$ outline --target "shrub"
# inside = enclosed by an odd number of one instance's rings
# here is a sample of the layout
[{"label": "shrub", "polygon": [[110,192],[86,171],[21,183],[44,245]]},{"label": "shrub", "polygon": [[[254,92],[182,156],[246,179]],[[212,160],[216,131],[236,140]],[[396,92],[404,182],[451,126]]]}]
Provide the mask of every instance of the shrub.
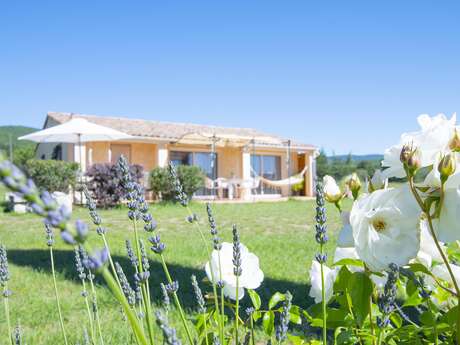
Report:
[{"label": "shrub", "polygon": [[[175,199],[174,184],[173,178],[167,168],[161,168],[159,167],[152,170],[150,174],[149,181],[150,187],[155,194],[165,201],[171,201]],[[205,186],[204,180],[205,176],[202,170],[198,166],[179,165],[176,169],[179,180],[181,183],[184,191],[190,200],[194,193]]]},{"label": "shrub", "polygon": [[69,188],[75,186],[77,178],[77,172],[79,168],[78,164],[74,162],[70,162],[53,160],[45,160],[31,159],[26,162],[25,167],[27,173],[35,182],[40,189],[50,191],[48,192],[53,192],[57,191],[67,193],[69,192]]},{"label": "shrub", "polygon": [[[122,176],[120,172],[116,167],[116,165],[107,163],[100,163],[90,166],[85,175],[90,178],[87,184],[88,189],[91,193],[99,206],[104,208],[116,206],[122,198],[124,192],[120,182],[121,182]],[[131,165],[130,168],[132,174],[138,183],[143,178],[143,168],[139,165]]]}]

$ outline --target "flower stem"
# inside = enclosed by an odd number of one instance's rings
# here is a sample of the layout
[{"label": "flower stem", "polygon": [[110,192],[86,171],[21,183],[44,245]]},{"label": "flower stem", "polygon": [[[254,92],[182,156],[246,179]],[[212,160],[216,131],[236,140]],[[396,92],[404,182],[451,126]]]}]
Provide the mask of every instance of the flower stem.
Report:
[{"label": "flower stem", "polygon": [[320,264],[321,270],[321,278],[322,298],[322,307],[323,321],[322,330],[323,344],[326,345],[327,343],[327,320],[326,303],[325,298],[326,300],[325,285],[324,274],[324,270],[323,263]]},{"label": "flower stem", "polygon": [[[215,309],[217,314],[219,314],[219,304],[216,283],[214,278],[213,265],[211,264],[212,260],[212,255],[209,249],[208,244],[205,238],[200,226],[196,220],[194,223],[196,227],[205,248],[206,252],[210,265],[210,272],[212,277],[211,282],[213,290]],[[220,340],[222,345],[225,345],[224,338],[224,307],[222,304],[222,313],[218,319],[220,334]],[[193,216],[193,213],[187,204],[186,208],[188,212],[189,216]],[[223,297],[222,300],[223,303]]]},{"label": "flower stem", "polygon": [[[176,291],[173,292],[173,297],[175,304],[178,309],[180,314],[181,320],[185,329],[190,345],[194,345],[194,341],[187,323],[186,317],[180,302]],[[160,254],[161,261],[162,263],[163,269],[167,278],[168,283],[172,283],[173,281],[171,277],[170,273],[167,267],[163,254]]]},{"label": "flower stem", "polygon": [[235,311],[235,345],[238,345],[239,343],[239,333],[238,329],[239,325],[239,275],[236,275],[236,289],[235,296],[236,294]]},{"label": "flower stem", "polygon": [[[144,301],[144,306],[146,318],[147,327],[149,335],[150,344],[153,345],[154,343],[153,320],[150,300],[149,298],[149,294],[147,291],[145,284],[141,284],[141,289],[142,297]],[[139,264],[139,273],[143,273],[144,271],[142,263],[142,256],[139,243],[139,238],[136,219],[133,219],[133,225],[135,241],[136,248],[136,252]]]},{"label": "flower stem", "polygon": [[3,294],[5,314],[6,319],[7,323],[7,327],[8,337],[10,345],[13,345],[12,333],[11,329],[10,314],[9,309],[9,305],[7,293],[8,290],[7,285],[6,283],[3,289]]},{"label": "flower stem", "polygon": [[55,272],[54,258],[53,249],[51,245],[49,248],[51,267],[53,279],[54,289],[55,296],[57,309],[62,333],[64,340],[65,345],[69,344],[68,343],[64,325],[61,308],[59,298],[57,284]]},{"label": "flower stem", "polygon": [[117,283],[120,289],[122,289],[121,286],[117,272],[116,272],[109,247],[105,234],[103,234],[101,235],[104,243],[105,248],[107,248],[109,264],[112,271],[113,276],[114,276]]},{"label": "flower stem", "polygon": [[369,298],[369,317],[370,327],[372,338],[372,344],[376,344],[375,336],[375,332],[373,319],[372,306],[372,294]]},{"label": "flower stem", "polygon": [[148,342],[137,318],[127,301],[126,298],[117,285],[117,284],[113,277],[107,268],[102,269],[102,274],[107,284],[117,300],[121,303],[124,312],[128,319],[138,344],[143,345],[148,345]]},{"label": "flower stem", "polygon": [[89,323],[90,333],[92,344],[96,345],[95,337],[94,332],[94,327],[93,318],[90,307],[88,298],[88,294],[86,288],[86,284],[84,279],[82,279],[83,291],[84,296],[85,300],[86,308],[87,310]]},{"label": "flower stem", "polygon": [[97,300],[97,296],[94,284],[93,279],[90,279],[90,284],[92,293],[93,301],[93,305],[96,322],[97,327],[99,335],[101,345],[105,345],[104,344],[102,333],[102,330],[100,320],[98,307]]},{"label": "flower stem", "polygon": [[251,344],[254,345],[255,345],[255,338],[254,325],[253,316],[251,312],[250,319],[251,336]]},{"label": "flower stem", "polygon": [[[221,316],[220,314],[221,320],[221,325],[220,325],[222,337],[221,342],[222,345],[225,345],[224,341],[225,341],[224,331],[225,323],[225,318],[224,320],[225,314],[225,304],[224,293],[223,288],[220,289],[221,305]],[[218,250],[219,271],[219,278],[221,282],[222,280],[222,270],[220,250]]]}]

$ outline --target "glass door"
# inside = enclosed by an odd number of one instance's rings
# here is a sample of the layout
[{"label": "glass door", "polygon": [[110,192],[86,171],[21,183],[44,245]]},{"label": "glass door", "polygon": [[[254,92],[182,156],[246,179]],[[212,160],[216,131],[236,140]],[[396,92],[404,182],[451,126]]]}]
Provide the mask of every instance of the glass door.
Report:
[{"label": "glass door", "polygon": [[[252,166],[251,176],[261,176],[267,179],[273,180],[277,180],[281,179],[281,157],[272,155],[251,155],[251,168]],[[271,187],[261,183],[258,188],[252,190],[257,194],[280,194],[279,188]]]}]

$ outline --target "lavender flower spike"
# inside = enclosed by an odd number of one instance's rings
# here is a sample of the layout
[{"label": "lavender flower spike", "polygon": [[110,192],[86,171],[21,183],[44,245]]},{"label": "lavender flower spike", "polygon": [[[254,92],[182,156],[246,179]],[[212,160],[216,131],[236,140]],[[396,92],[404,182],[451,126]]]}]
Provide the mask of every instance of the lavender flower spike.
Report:
[{"label": "lavender flower spike", "polygon": [[211,205],[207,202],[206,209],[208,217],[208,221],[210,226],[210,232],[212,236],[213,246],[215,250],[220,250],[222,247],[220,239],[218,236],[218,232],[215,220],[212,212]]},{"label": "lavender flower spike", "polygon": [[291,307],[292,297],[291,293],[288,290],[285,295],[285,300],[283,304],[282,311],[280,317],[279,325],[276,328],[276,335],[275,333],[276,338],[279,343],[284,341],[287,337],[287,333],[290,319],[290,311]]},{"label": "lavender flower spike", "polygon": [[7,254],[6,248],[4,245],[0,245],[0,284],[1,286],[5,286],[8,281],[9,281],[10,277],[8,265]]},{"label": "lavender flower spike", "polygon": [[241,254],[240,239],[237,227],[234,223],[233,228],[233,257],[234,275],[237,276],[241,276],[242,272],[242,263]]},{"label": "lavender flower spike", "polygon": [[108,260],[108,251],[106,247],[102,248],[104,249],[98,250],[91,255],[89,255],[87,259],[83,262],[87,269],[91,270],[92,272],[101,270]]},{"label": "lavender flower spike", "polygon": [[195,296],[197,303],[199,307],[199,313],[204,314],[206,311],[206,307],[204,298],[202,294],[202,292],[199,286],[195,275],[191,275],[191,280]]},{"label": "lavender flower spike", "polygon": [[171,327],[170,326],[166,317],[159,311],[157,311],[156,314],[157,323],[158,325],[161,329],[163,333],[164,338],[164,342],[169,345],[181,345],[181,342],[178,337],[175,329]]}]

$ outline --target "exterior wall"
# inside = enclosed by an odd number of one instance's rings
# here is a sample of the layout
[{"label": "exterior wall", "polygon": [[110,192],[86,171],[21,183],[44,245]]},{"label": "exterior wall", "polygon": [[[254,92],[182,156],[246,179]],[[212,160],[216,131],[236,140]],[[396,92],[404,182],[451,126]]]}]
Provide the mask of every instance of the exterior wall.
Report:
[{"label": "exterior wall", "polygon": [[242,163],[243,165],[242,148],[217,148],[218,160],[218,177],[230,178],[235,177],[242,177],[243,172]]},{"label": "exterior wall", "polygon": [[141,143],[131,143],[131,164],[138,164],[143,166],[145,172],[148,172],[157,166],[157,144]]},{"label": "exterior wall", "polygon": [[105,163],[109,162],[109,153],[110,143],[108,142],[91,142],[86,144],[87,148],[88,165],[100,163]]}]

